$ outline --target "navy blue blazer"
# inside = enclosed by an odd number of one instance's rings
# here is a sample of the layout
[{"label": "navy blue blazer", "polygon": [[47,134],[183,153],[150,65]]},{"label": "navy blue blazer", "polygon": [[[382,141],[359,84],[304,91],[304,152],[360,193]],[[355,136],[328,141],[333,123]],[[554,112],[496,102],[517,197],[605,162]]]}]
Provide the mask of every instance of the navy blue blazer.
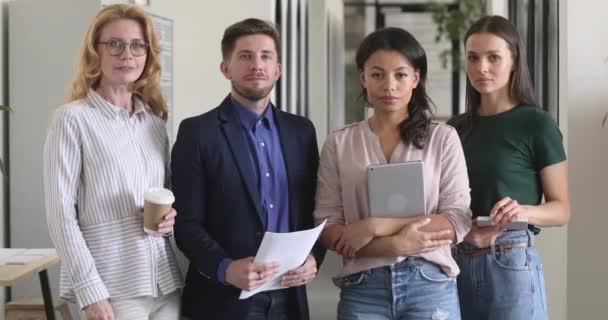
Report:
[{"label": "navy blue blazer", "polygon": [[[176,198],[175,205],[177,212],[174,235],[178,247],[190,261],[182,302],[182,314],[193,319],[244,319],[249,309],[251,299],[239,300],[240,289],[219,282],[217,278],[218,265],[225,258],[238,259],[255,255],[266,229],[258,191],[254,165],[251,159],[238,115],[228,95],[219,107],[201,115],[186,119],[180,125],[177,138],[172,151],[172,188]],[[308,119],[281,111],[274,108],[288,178],[289,196],[290,232],[313,227],[313,214],[317,172],[319,157],[314,126]],[[289,318],[307,320],[309,316],[305,285],[288,289],[290,313]],[[313,250],[319,268],[325,252],[318,244]]]}]

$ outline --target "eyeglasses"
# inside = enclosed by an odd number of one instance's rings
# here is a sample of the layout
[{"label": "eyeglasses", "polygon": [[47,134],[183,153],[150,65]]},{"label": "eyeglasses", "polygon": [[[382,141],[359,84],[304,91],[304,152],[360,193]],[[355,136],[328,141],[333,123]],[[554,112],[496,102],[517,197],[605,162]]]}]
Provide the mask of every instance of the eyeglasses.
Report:
[{"label": "eyeglasses", "polygon": [[137,56],[137,57],[145,55],[149,46],[147,43],[140,41],[126,42],[122,42],[118,40],[109,40],[105,42],[96,42],[99,44],[107,45],[106,46],[111,56],[117,56],[121,55],[124,51],[126,46],[129,45],[130,50],[133,56]]}]

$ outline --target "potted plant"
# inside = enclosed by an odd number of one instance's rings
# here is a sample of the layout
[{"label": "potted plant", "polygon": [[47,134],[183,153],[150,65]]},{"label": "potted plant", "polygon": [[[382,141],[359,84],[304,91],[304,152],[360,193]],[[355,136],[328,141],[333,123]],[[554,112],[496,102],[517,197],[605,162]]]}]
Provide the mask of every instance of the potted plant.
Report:
[{"label": "potted plant", "polygon": [[[432,13],[432,19],[436,26],[437,34],[435,41],[439,43],[443,39],[450,42],[460,42],[468,27],[485,13],[486,4],[486,0],[457,0],[455,3],[458,8],[453,10],[453,4],[439,3],[433,3],[428,6]],[[447,49],[440,53],[443,68],[447,67],[448,63],[451,59],[453,70],[457,71],[461,69],[460,46],[457,46],[452,49]]]}]

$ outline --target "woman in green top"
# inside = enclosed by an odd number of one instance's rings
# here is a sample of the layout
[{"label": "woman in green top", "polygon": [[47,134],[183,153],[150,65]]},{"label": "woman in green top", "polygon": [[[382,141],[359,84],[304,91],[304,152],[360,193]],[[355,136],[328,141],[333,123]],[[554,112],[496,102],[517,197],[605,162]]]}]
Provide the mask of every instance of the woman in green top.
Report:
[{"label": "woman in green top", "polygon": [[[501,319],[505,320],[547,319],[546,301],[542,265],[534,244],[534,236],[540,231],[537,227],[562,226],[568,222],[570,215],[567,166],[561,133],[552,118],[540,108],[535,99],[520,35],[514,26],[502,16],[486,16],[475,22],[465,36],[467,86],[466,90],[467,112],[452,119],[449,123],[457,128],[463,144],[469,174],[472,200],[471,207],[475,223],[462,244],[458,246],[456,259],[461,270],[458,280],[459,295],[463,319]],[[505,224],[527,219],[529,226],[516,231]],[[482,226],[481,217],[488,217],[491,226]]]}]

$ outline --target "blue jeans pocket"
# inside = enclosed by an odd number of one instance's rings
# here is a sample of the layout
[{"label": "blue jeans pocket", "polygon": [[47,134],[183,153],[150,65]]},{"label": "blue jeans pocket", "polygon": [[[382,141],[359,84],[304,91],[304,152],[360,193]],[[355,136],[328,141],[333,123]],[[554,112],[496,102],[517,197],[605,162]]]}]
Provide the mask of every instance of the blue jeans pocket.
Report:
[{"label": "blue jeans pocket", "polygon": [[343,289],[359,285],[363,283],[367,277],[368,272],[370,271],[363,271],[356,273],[352,274],[339,278],[335,278],[333,282],[338,287],[342,289]]},{"label": "blue jeans pocket", "polygon": [[525,271],[529,270],[527,248],[522,247],[520,248],[516,248],[510,249],[503,251],[497,252],[494,254],[490,254],[494,262],[499,268],[512,271]]},{"label": "blue jeans pocket", "polygon": [[449,277],[439,266],[433,263],[424,263],[419,270],[422,278],[431,282],[436,283],[443,283],[455,280]]},{"label": "blue jeans pocket", "polygon": [[511,305],[516,301],[525,301],[530,304],[530,311],[531,309],[533,286],[536,281],[533,278],[534,269],[530,265],[529,261],[528,248],[514,248],[505,251],[489,254],[488,271],[487,276],[489,277],[486,290],[492,293],[493,299],[498,305],[507,306]]}]

